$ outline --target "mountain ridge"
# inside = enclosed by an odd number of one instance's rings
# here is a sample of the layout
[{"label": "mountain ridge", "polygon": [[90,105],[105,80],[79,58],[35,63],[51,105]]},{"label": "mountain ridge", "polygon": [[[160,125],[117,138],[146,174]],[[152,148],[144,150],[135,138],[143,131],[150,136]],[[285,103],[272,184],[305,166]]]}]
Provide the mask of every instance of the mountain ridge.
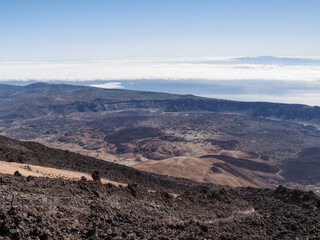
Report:
[{"label": "mountain ridge", "polygon": [[[184,95],[150,92],[127,90],[104,89],[82,86],[77,86],[65,84],[34,83],[23,87],[13,87],[5,85],[1,86],[0,94],[0,98],[7,98],[7,107],[4,103],[0,104],[0,116],[5,117],[3,112],[10,112],[10,108],[14,108],[17,103],[23,103],[28,101],[38,106],[44,112],[43,114],[37,113],[33,114],[34,117],[40,116],[48,112],[59,113],[59,111],[69,111],[73,112],[88,111],[101,111],[114,110],[137,109],[147,109],[151,108],[169,112],[196,111],[223,112],[232,112],[246,114],[250,114],[255,117],[272,117],[285,119],[289,120],[320,121],[320,107],[300,104],[287,104],[263,102],[244,102],[200,97],[189,95]],[[15,92],[14,99],[4,94],[19,88],[19,92]],[[44,104],[45,101],[51,102],[48,105]],[[72,95],[72,99],[67,97]],[[95,96],[94,98],[87,96]]]}]

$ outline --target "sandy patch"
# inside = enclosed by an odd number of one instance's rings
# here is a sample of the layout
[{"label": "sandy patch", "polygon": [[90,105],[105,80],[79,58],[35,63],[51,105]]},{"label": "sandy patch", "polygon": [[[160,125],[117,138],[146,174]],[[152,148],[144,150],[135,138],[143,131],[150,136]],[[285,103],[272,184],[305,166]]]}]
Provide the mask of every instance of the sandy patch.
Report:
[{"label": "sandy patch", "polygon": [[[163,160],[159,161],[150,161],[138,164],[133,167],[140,170],[141,170],[155,173],[165,175],[182,178],[188,178],[195,181],[200,182],[208,182],[221,185],[226,185],[235,187],[242,186],[261,187],[265,187],[265,185],[259,181],[253,178],[254,181],[250,182],[238,176],[232,175],[232,174],[221,169],[221,173],[214,173],[211,169],[214,163],[222,163],[224,162],[216,159],[209,159],[190,157],[184,157],[176,157]],[[239,169],[243,175],[250,174],[245,171]],[[251,174],[249,178],[252,178]]]},{"label": "sandy patch", "polygon": [[[90,180],[92,179],[90,175],[86,173],[67,170],[38,166],[34,165],[11,162],[0,161],[0,173],[5,174],[14,174],[15,171],[19,171],[23,176],[48,177],[53,178],[60,178],[78,180],[83,176]],[[104,178],[100,180],[104,184],[110,183],[116,186],[122,185],[123,186],[127,186],[127,184],[125,184],[105,179]]]}]

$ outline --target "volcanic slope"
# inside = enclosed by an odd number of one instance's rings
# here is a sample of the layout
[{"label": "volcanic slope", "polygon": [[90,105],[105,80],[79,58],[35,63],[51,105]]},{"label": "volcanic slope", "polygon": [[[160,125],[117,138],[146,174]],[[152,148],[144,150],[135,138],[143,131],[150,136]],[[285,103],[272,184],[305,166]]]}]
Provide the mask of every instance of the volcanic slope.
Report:
[{"label": "volcanic slope", "polygon": [[34,169],[36,165],[80,172],[87,172],[99,170],[103,176],[129,185],[116,186],[112,184],[104,184],[84,179],[78,180],[68,180],[60,178],[12,176],[0,174],[0,237],[4,239],[298,239],[318,239],[320,235],[318,224],[320,220],[320,199],[312,192],[304,192],[280,186],[276,189],[237,188],[192,182],[188,180],[162,176],[150,173],[143,172],[127,167],[60,150],[51,149],[36,143],[28,142],[21,142],[1,137],[1,159],[10,163],[21,162],[31,164]]},{"label": "volcanic slope", "polygon": [[[89,87],[58,84],[37,83],[22,87],[4,85],[0,85],[0,133],[14,139],[35,141],[50,147],[58,148],[75,152],[112,162],[123,164],[139,169],[165,175],[187,178],[198,181],[241,186],[268,187],[281,183],[303,188],[312,185],[314,190],[320,192],[319,151],[315,154],[312,161],[305,157],[308,151],[318,147],[320,142],[320,108],[301,105],[266,103],[257,103],[241,102],[204,98],[188,95],[178,95],[152,92],[117,90],[109,90]],[[297,167],[305,161],[308,161],[308,168]]]}]

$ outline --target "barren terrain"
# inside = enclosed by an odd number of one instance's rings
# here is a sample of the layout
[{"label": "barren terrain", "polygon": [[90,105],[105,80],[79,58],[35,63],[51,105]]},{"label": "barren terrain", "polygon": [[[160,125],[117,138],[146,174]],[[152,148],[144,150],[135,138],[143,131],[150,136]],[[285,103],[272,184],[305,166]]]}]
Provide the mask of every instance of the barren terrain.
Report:
[{"label": "barren terrain", "polygon": [[263,103],[247,103],[201,98],[195,96],[118,90],[107,90],[67,85],[34,84],[24,87],[15,87],[1,93],[0,116],[0,134],[17,139],[36,141],[47,146],[71,151],[101,159],[164,175],[187,178],[197,181],[239,186],[271,187],[281,184],[319,191],[320,175],[320,151],[316,150],[319,146],[320,140],[319,122],[320,116],[319,108],[300,105],[294,105]]},{"label": "barren terrain", "polygon": [[[162,176],[99,160],[66,151],[47,148],[36,143],[18,141],[0,137],[1,158],[6,161],[1,163],[2,171],[8,173],[17,170],[23,174],[14,176],[0,173],[0,239],[148,239],[289,239],[318,239],[320,235],[318,224],[320,220],[320,199],[312,191],[308,192],[293,190],[280,186],[275,189],[260,189],[249,187],[245,188],[241,187],[235,188],[210,184],[199,183],[183,179]],[[89,172],[98,170],[106,180],[101,183],[91,180]],[[89,179],[78,178],[85,176]]]}]

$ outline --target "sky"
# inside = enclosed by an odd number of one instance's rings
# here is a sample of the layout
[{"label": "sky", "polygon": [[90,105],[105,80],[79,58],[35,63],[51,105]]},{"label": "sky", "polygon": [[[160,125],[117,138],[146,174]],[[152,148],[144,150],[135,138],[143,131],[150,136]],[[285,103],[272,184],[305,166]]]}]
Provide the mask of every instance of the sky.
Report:
[{"label": "sky", "polygon": [[0,83],[28,83],[34,81],[69,82],[111,88],[118,88],[157,91],[160,85],[166,85],[161,90],[238,100],[259,101],[274,101],[320,105],[320,27],[320,0],[57,0],[53,1],[35,0],[0,0]]},{"label": "sky", "polygon": [[258,56],[262,55],[283,56],[320,56],[320,33],[319,29],[320,17],[320,1],[316,0],[57,0],[53,1],[33,0],[0,0],[0,31],[1,61],[37,61],[117,59],[156,57],[207,57],[230,56]]}]

